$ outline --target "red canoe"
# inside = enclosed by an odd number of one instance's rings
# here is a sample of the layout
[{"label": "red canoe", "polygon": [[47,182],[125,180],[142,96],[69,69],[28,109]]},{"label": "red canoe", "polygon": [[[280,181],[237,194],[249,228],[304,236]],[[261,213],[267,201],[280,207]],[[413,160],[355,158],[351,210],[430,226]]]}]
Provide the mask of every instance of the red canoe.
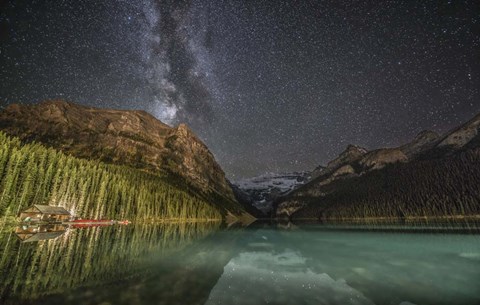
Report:
[{"label": "red canoe", "polygon": [[85,227],[100,226],[107,226],[116,224],[127,225],[130,223],[129,220],[118,221],[112,220],[102,220],[82,219],[72,220],[72,227],[77,228]]},{"label": "red canoe", "polygon": [[111,220],[100,220],[82,219],[72,220],[72,227],[75,228],[80,228],[98,226],[106,226],[113,225],[115,221]]}]

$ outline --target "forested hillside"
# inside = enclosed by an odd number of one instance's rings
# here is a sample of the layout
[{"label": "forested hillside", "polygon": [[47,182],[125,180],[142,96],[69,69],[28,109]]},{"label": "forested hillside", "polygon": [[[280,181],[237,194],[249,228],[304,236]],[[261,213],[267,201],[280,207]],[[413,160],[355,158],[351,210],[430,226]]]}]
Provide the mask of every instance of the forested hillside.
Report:
[{"label": "forested hillside", "polygon": [[420,160],[408,163],[400,163],[392,164],[380,170],[369,172],[362,176],[336,180],[326,185],[321,186],[316,192],[317,195],[309,195],[308,191],[291,195],[285,200],[302,202],[305,206],[293,214],[292,218],[342,218],[399,217],[403,218],[418,217],[470,216],[480,214],[480,148],[465,151],[445,158],[429,160]]},{"label": "forested hillside", "polygon": [[100,160],[105,163],[132,167],[148,171],[154,174],[161,172],[168,172],[186,181],[197,189],[205,193],[215,192],[217,196],[223,197],[228,201],[236,201],[223,171],[206,145],[184,123],[172,128],[146,112],[134,110],[122,110],[93,108],[61,100],[50,100],[32,104],[10,104],[0,112],[0,130],[13,137],[17,137],[24,143],[36,142],[79,158]]},{"label": "forested hillside", "polygon": [[413,140],[399,147],[381,148],[369,151],[354,145],[349,145],[347,149],[325,167],[319,167],[314,179],[303,186],[275,202],[276,216],[294,218],[324,219],[379,218],[460,217],[469,216],[480,217],[480,113],[472,119],[441,136],[431,131],[420,132]]},{"label": "forested hillside", "polygon": [[110,218],[148,221],[159,220],[214,219],[221,219],[227,213],[226,206],[215,206],[199,195],[192,191],[184,181],[166,174],[153,174],[125,166],[107,164],[94,160],[79,159],[36,143],[23,144],[16,138],[11,138],[0,132],[0,216],[15,216],[23,209],[33,204],[46,204],[64,207],[75,215],[86,218]]}]

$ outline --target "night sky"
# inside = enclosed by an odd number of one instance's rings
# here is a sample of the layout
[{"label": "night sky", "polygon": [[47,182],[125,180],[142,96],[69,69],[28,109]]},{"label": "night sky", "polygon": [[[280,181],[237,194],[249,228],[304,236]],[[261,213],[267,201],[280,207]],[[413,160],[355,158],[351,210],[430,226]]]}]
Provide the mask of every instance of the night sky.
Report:
[{"label": "night sky", "polygon": [[58,98],[98,107],[146,110],[171,126],[185,121],[209,147],[231,180],[269,172],[310,170],[336,156],[350,143],[370,149],[403,144],[424,129],[444,132],[467,120],[480,111],[480,1],[281,1],[201,0],[197,1],[123,0],[82,1],[78,0],[0,1],[0,101],[3,106],[13,102],[31,103],[47,99]]}]

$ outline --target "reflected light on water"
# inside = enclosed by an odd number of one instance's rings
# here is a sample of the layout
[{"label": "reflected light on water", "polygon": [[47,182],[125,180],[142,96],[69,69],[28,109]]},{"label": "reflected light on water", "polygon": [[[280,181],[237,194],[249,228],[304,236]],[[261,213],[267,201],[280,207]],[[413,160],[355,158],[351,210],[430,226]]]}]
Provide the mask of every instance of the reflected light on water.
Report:
[{"label": "reflected light on water", "polygon": [[456,227],[431,224],[417,226],[410,224],[344,224],[259,224],[244,228],[224,227],[218,222],[103,227],[69,230],[54,239],[23,243],[11,230],[0,235],[0,303],[5,304],[173,304],[366,304],[421,305],[480,304],[479,286],[480,280],[480,241],[476,225]]}]

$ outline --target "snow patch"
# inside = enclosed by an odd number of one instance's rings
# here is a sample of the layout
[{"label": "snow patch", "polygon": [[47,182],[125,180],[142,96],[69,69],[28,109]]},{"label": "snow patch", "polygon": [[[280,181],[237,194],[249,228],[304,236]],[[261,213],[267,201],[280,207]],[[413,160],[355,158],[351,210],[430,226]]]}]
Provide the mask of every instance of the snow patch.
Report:
[{"label": "snow patch", "polygon": [[306,183],[310,180],[310,172],[294,172],[292,173],[282,173],[278,174],[274,173],[267,173],[263,175],[251,178],[240,180],[234,183],[239,188],[246,193],[252,198],[255,207],[267,213],[271,210],[273,201],[277,198],[286,194]]}]

